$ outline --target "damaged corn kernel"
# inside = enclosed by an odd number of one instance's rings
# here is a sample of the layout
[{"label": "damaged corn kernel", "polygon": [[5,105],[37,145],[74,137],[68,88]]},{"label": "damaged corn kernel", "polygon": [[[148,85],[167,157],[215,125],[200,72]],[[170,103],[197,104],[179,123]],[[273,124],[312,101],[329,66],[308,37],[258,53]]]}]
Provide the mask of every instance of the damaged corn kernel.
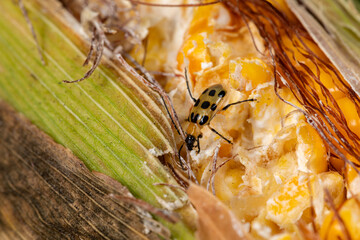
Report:
[{"label": "damaged corn kernel", "polygon": [[[259,58],[239,58],[234,60],[230,60],[229,68],[230,82],[231,86],[235,89],[249,93],[253,90],[259,87],[260,84],[264,84],[269,83],[272,79],[272,72],[270,66],[265,63],[264,61]],[[267,85],[263,85],[264,87]]]},{"label": "damaged corn kernel", "polygon": [[[178,72],[188,69],[189,89],[196,100],[210,86],[220,84],[226,89],[227,95],[224,105],[252,98],[258,101],[239,104],[212,115],[211,127],[221,134],[223,138],[206,127],[201,128],[201,152],[191,151],[191,168],[200,184],[212,192],[229,207],[236,217],[248,226],[249,232],[255,239],[302,239],[299,223],[304,223],[307,227],[311,225],[319,232],[327,220],[332,209],[326,202],[329,195],[335,207],[341,207],[347,197],[356,195],[360,186],[358,174],[331,151],[318,132],[303,114],[306,110],[283,77],[288,76],[278,69],[274,72],[273,60],[270,56],[270,51],[251,20],[245,24],[240,20],[233,17],[232,13],[222,4],[193,8],[193,17],[189,24],[176,58]],[[319,95],[321,101],[327,102],[326,94],[331,94],[333,100],[329,105],[338,105],[345,112],[344,116],[350,128],[355,134],[360,135],[360,125],[355,106],[336,82],[334,74],[324,70],[304,55],[304,49],[296,47],[302,44],[298,39],[280,34],[283,49],[289,57],[289,61],[298,72],[305,65],[317,80],[304,87]],[[186,130],[187,124],[185,120],[194,104],[188,96],[188,88],[183,78],[174,78],[166,83],[166,88],[171,94],[175,108]],[[318,47],[310,39],[302,39],[310,50],[324,62],[329,61]],[[287,14],[291,14],[284,1],[270,1]],[[345,185],[342,170],[346,172],[348,181]],[[220,149],[215,160],[216,149]],[[274,79],[275,73],[279,76]],[[291,16],[291,20],[297,21]],[[333,226],[329,223],[328,228]]]},{"label": "damaged corn kernel", "polygon": [[[326,217],[321,228],[320,234],[321,238],[325,240],[354,239],[360,239],[360,209],[359,200],[358,196],[352,197],[354,198],[349,199],[338,209],[333,209]],[[334,211],[338,212],[335,215]]]}]

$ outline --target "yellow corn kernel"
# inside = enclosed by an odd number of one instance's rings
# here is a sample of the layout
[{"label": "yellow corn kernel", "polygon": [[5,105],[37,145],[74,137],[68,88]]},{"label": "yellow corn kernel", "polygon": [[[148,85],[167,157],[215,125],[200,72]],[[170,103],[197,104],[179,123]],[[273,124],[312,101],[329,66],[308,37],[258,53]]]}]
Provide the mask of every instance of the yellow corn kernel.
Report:
[{"label": "yellow corn kernel", "polygon": [[298,162],[299,170],[306,172],[310,171],[314,173],[318,173],[323,172],[327,170],[328,162],[327,164],[328,157],[326,147],[321,138],[317,132],[312,126],[307,123],[302,123],[298,126],[297,131],[297,137],[298,143],[296,151],[296,154],[298,158]]},{"label": "yellow corn kernel", "polygon": [[288,233],[282,233],[280,234],[274,235],[274,236],[269,239],[271,240],[292,240],[293,238],[293,236]]},{"label": "yellow corn kernel", "polygon": [[296,176],[295,176],[288,180],[281,189],[277,192],[268,200],[266,204],[267,218],[273,221],[281,227],[286,227],[290,224],[292,224],[299,220],[302,215],[304,210],[310,206],[310,194],[308,186],[309,184],[309,179],[313,184],[314,180],[313,176],[307,177],[309,176],[301,174]]},{"label": "yellow corn kernel", "polygon": [[200,32],[203,32],[212,33],[214,29],[213,24],[212,16],[217,10],[216,6],[212,5],[208,5],[208,6],[199,7],[194,9],[194,13],[192,21],[190,24],[188,31],[188,36],[191,36]]},{"label": "yellow corn kernel", "polygon": [[188,69],[189,73],[193,75],[193,74],[202,70],[206,64],[211,64],[212,66],[211,58],[206,45],[204,41],[205,39],[204,34],[195,34],[189,37],[185,42],[184,45],[177,58],[178,64],[180,66],[184,63],[184,59],[185,57],[188,61]]},{"label": "yellow corn kernel", "polygon": [[[358,172],[360,172],[360,168],[356,168],[356,169],[348,164],[346,166],[346,176],[348,191],[350,196],[360,194],[360,177]],[[348,157],[349,161],[353,159]]]},{"label": "yellow corn kernel", "polygon": [[215,186],[216,195],[219,199],[226,203],[228,203],[231,198],[239,193],[239,191],[243,188],[241,184],[243,183],[242,177],[244,173],[244,172],[240,167],[240,165],[235,163],[231,161],[227,163],[216,173],[214,181],[214,188]]},{"label": "yellow corn kernel", "polygon": [[286,0],[266,0],[269,2],[275,7],[279,10],[283,12],[290,20],[295,20],[296,18],[289,8],[286,2]]},{"label": "yellow corn kernel", "polygon": [[195,80],[196,84],[194,89],[194,93],[200,95],[204,90],[205,89],[214,84],[221,82],[225,86],[227,86],[228,78],[229,75],[228,70],[228,66],[227,64],[223,64],[212,68],[205,71],[200,75],[197,76]]},{"label": "yellow corn kernel", "polygon": [[229,65],[230,81],[231,86],[239,91],[243,91],[250,92],[255,89],[261,84],[266,83],[271,81],[272,77],[272,71],[269,65],[265,63],[265,62],[258,58],[252,57],[254,58],[239,58],[230,61]]},{"label": "yellow corn kernel", "polygon": [[251,109],[251,121],[254,139],[254,145],[257,146],[267,145],[271,143],[274,137],[281,128],[280,120],[283,114],[283,109],[284,105],[282,104],[281,100],[276,97],[274,92],[272,88],[270,87],[259,90],[256,98],[258,101],[255,106],[255,107]]},{"label": "yellow corn kernel", "polygon": [[251,223],[251,233],[255,240],[256,239],[271,239],[271,235],[272,236],[282,233],[281,229],[273,222],[266,217],[266,210],[265,212],[263,208],[260,213]]},{"label": "yellow corn kernel", "polygon": [[[283,154],[273,165],[270,170],[270,172],[274,180],[273,187],[275,186],[277,190],[279,186],[280,187],[292,177],[297,174],[298,170],[296,164],[294,164],[296,161],[296,157],[295,155],[292,151],[291,153]],[[275,188],[270,190],[273,191],[275,190]]]},{"label": "yellow corn kernel", "polygon": [[[303,52],[293,45],[292,41],[286,36],[285,35],[282,39],[284,44],[283,45],[284,49],[286,53],[289,57],[292,62],[295,66],[301,66],[297,63],[300,62],[305,64],[312,69],[316,69],[316,68],[313,62],[307,57],[302,55]],[[326,60],[328,59],[326,57],[320,49],[313,41],[304,39],[303,41],[310,50],[320,58]],[[302,46],[302,43],[298,41],[300,40],[293,39],[293,40],[297,46]]]},{"label": "yellow corn kernel", "polygon": [[342,222],[338,220],[339,219],[335,216],[333,210],[327,215],[321,227],[320,232],[321,239],[326,240],[356,239],[360,239],[360,198],[352,198],[347,200],[346,200],[339,210],[337,210]]},{"label": "yellow corn kernel", "polygon": [[341,159],[337,157],[331,156],[329,159],[329,161],[332,167],[334,167],[337,171],[342,172],[344,168],[345,164],[345,162]]},{"label": "yellow corn kernel", "polygon": [[262,194],[256,194],[252,193],[252,189],[248,187],[242,191],[240,197],[236,196],[231,199],[230,206],[231,210],[234,212],[237,217],[243,221],[251,222],[252,221],[259,215],[259,212],[263,209],[264,205],[266,202],[266,195]]},{"label": "yellow corn kernel", "polygon": [[360,137],[360,119],[357,113],[356,107],[355,106],[353,102],[348,98],[342,98],[337,101],[337,102],[345,117],[348,125],[351,130]]},{"label": "yellow corn kernel", "polygon": [[343,178],[338,172],[334,172],[330,171],[331,172],[326,172],[322,173],[319,175],[322,182],[322,186],[321,187],[328,190],[330,194],[331,198],[333,202],[336,207],[340,206],[343,202],[345,198],[345,196],[344,189],[345,191],[345,186]]},{"label": "yellow corn kernel", "polygon": [[290,164],[287,155],[288,153],[292,153],[295,151],[297,144],[296,127],[295,125],[292,125],[281,128],[277,133],[276,136],[272,139],[272,143],[269,147],[267,151],[267,157],[270,159],[278,159],[275,166],[279,169],[285,168],[289,168],[289,164],[295,166],[297,165],[292,162]]},{"label": "yellow corn kernel", "polygon": [[[330,93],[335,99],[339,99],[345,97],[347,96],[334,84],[333,78],[335,81],[336,79],[333,73],[327,73],[323,70],[320,67],[320,72],[319,79],[324,86],[328,89]],[[322,95],[322,91],[319,85],[317,84],[316,83],[315,87],[321,99],[325,99],[324,98]],[[317,76],[317,69],[315,66],[311,65],[310,68],[314,75]]]},{"label": "yellow corn kernel", "polygon": [[[281,101],[276,95],[273,89],[273,86],[268,86],[268,87],[253,91],[255,92],[251,96],[257,99],[256,105],[255,103],[253,108],[251,108],[251,117],[250,119],[252,126],[254,142],[254,145],[258,146],[270,144],[275,136],[279,131],[282,127],[281,122],[288,113],[294,110],[293,107]],[[294,98],[289,91],[285,89],[281,89],[279,93],[292,103]]]}]

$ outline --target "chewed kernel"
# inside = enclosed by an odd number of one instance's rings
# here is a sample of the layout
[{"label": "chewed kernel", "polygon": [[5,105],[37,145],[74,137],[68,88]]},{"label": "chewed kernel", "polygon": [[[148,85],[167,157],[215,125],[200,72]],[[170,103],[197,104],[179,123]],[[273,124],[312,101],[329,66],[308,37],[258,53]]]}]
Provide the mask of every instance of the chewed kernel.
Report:
[{"label": "chewed kernel", "polygon": [[271,81],[272,77],[272,71],[269,65],[265,63],[265,62],[258,58],[239,58],[235,60],[231,60],[229,65],[230,79],[231,86],[236,89],[242,91],[247,91],[247,92],[251,91],[261,84]]},{"label": "chewed kernel", "polygon": [[195,34],[186,40],[183,46],[182,51],[180,51],[179,55],[178,53],[177,60],[180,67],[184,62],[184,58],[188,60],[188,70],[190,74],[193,74],[200,71],[204,68],[204,64],[210,64],[211,62],[211,58],[204,40],[205,40],[206,36],[206,34]]},{"label": "chewed kernel", "polygon": [[307,123],[302,123],[297,127],[298,144],[296,152],[298,159],[298,163],[299,169],[305,172],[310,171],[314,173],[318,173],[326,171],[328,164],[327,160],[328,160],[327,150],[321,138],[317,132],[312,126]]},{"label": "chewed kernel", "polygon": [[327,189],[335,206],[336,207],[340,206],[343,202],[345,198],[345,194],[344,193],[345,189],[345,185],[343,179],[343,178],[338,172],[334,172],[330,171],[331,172],[325,172],[320,174],[320,178],[322,182],[322,188]]},{"label": "chewed kernel", "polygon": [[289,224],[295,223],[302,215],[304,210],[310,206],[310,194],[308,186],[309,184],[309,178],[312,183],[315,179],[306,175],[298,175],[288,180],[281,189],[277,192],[268,200],[266,204],[267,218],[270,219],[276,223],[281,227],[285,227]]},{"label": "chewed kernel", "polygon": [[[351,167],[350,164],[346,164],[346,176],[348,191],[348,195],[355,195],[360,194],[360,169],[358,168]],[[349,157],[348,158],[349,160]]]},{"label": "chewed kernel", "polygon": [[202,32],[206,32],[210,33],[213,32],[214,28],[214,22],[210,16],[211,16],[217,12],[217,8],[212,5],[208,5],[210,6],[206,6],[195,8],[192,22],[190,24],[188,31],[188,36],[191,36],[197,33]]},{"label": "chewed kernel", "polygon": [[321,226],[320,233],[321,239],[326,240],[335,240],[356,239],[360,239],[360,199],[356,198],[352,198],[345,201],[341,208],[337,210],[340,217],[342,221],[338,220],[333,211],[332,211],[326,216],[324,221]]},{"label": "chewed kernel", "polygon": [[242,189],[242,185],[241,185],[243,182],[242,178],[243,172],[238,165],[237,165],[230,162],[225,165],[219,170],[215,177],[215,181],[214,183],[217,197],[224,202],[228,201]]},{"label": "chewed kernel", "polygon": [[[215,65],[220,65],[225,63],[227,64],[226,60],[228,59],[231,54],[232,51],[229,45],[229,44],[219,41],[215,41],[217,42],[212,42],[208,44],[209,51],[213,61],[215,61]],[[227,74],[229,74],[228,71]]]}]

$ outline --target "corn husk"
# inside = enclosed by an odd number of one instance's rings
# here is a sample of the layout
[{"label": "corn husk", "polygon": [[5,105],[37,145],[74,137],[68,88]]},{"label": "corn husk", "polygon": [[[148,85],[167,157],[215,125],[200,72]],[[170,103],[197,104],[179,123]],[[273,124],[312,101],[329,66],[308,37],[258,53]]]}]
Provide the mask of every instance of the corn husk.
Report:
[{"label": "corn husk", "polygon": [[[73,80],[81,77],[86,69],[80,67],[86,57],[85,53],[89,47],[89,40],[84,35],[78,22],[55,1],[44,1],[30,0],[23,2],[38,38],[39,45],[45,61],[43,65],[37,51],[36,43],[18,5],[11,1],[3,1],[0,6],[0,27],[0,98],[9,103],[58,142],[68,148],[85,163],[90,170],[101,172],[123,183],[134,195],[158,207],[173,211],[186,207],[187,197],[182,191],[166,186],[157,186],[156,183],[178,184],[160,162],[157,156],[174,153],[174,138],[169,120],[165,109],[152,90],[135,79],[131,74],[117,66],[108,59],[103,58],[103,63],[88,80],[79,84],[64,84],[62,80]],[[192,234],[182,221],[174,225],[168,225],[172,230],[175,237],[186,239],[192,238]]]}]

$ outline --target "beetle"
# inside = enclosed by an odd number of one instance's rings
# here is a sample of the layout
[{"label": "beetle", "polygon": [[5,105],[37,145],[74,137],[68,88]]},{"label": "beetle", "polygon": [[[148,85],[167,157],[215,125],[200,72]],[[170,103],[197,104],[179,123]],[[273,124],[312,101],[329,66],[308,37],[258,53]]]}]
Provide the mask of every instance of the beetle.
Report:
[{"label": "beetle", "polygon": [[189,83],[187,75],[187,71],[185,68],[185,78],[188,91],[191,99],[193,100],[194,104],[187,119],[189,123],[188,127],[186,131],[186,135],[185,142],[181,146],[179,150],[179,158],[182,147],[185,143],[187,148],[190,151],[194,149],[196,141],[197,153],[201,152],[200,151],[200,145],[199,140],[202,136],[201,129],[205,126],[209,127],[212,132],[213,132],[232,145],[232,142],[226,138],[214,129],[210,125],[211,120],[215,117],[218,112],[223,111],[227,109],[231,106],[245,102],[256,101],[256,99],[250,99],[239,101],[232,103],[228,104],[221,108],[222,103],[227,93],[226,89],[220,84],[216,84],[209,87],[202,92],[198,99],[194,98],[190,90]]}]

